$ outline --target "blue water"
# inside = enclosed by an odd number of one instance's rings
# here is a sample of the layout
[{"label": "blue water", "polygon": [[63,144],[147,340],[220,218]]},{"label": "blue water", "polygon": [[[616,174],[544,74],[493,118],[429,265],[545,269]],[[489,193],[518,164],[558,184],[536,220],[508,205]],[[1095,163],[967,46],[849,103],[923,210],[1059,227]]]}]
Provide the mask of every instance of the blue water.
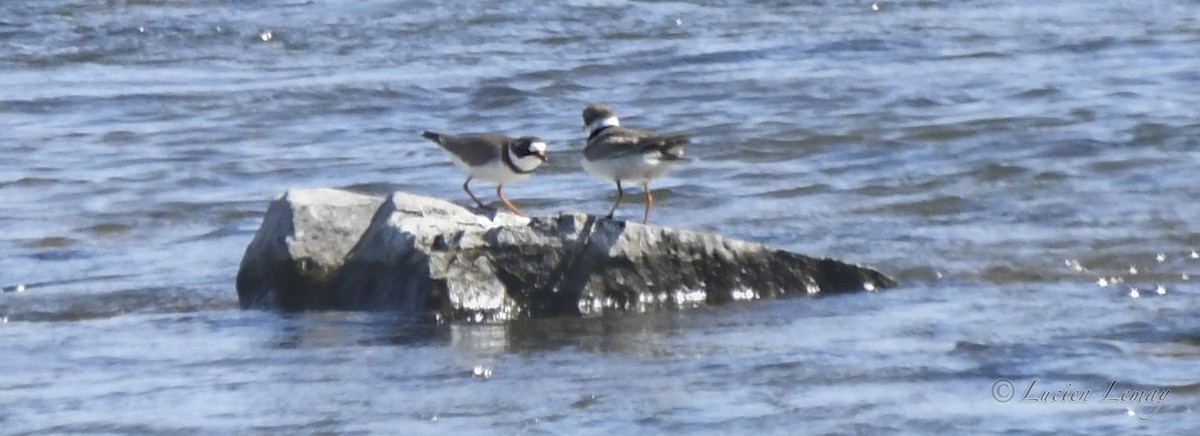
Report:
[{"label": "blue water", "polygon": [[[0,433],[619,433],[1188,433],[1200,425],[1200,327],[1195,280],[1200,273],[1200,183],[1200,3],[1193,1],[1090,2],[958,1],[838,2],[513,2],[502,4],[422,2],[102,1],[0,2],[0,351]],[[379,195],[401,189],[467,203],[459,171],[416,131],[532,133],[550,141],[550,163],[504,192],[527,212],[606,211],[613,189],[580,171],[581,109],[593,100],[611,103],[626,125],[691,135],[693,163],[654,183],[656,224],[717,233],[875,266],[896,276],[903,286],[879,293],[743,303],[688,311],[490,324],[429,324],[395,313],[280,313],[238,310],[233,275],[271,197],[291,187],[340,187]],[[1074,401],[1028,401],[1060,390],[1077,395]],[[641,206],[631,195],[620,216],[639,219]]]}]

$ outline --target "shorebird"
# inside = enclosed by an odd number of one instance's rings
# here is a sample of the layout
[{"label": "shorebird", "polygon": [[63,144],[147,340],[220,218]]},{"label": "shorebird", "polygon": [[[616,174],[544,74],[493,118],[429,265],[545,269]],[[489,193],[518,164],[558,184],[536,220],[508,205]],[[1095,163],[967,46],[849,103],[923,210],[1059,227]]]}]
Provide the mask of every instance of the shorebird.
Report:
[{"label": "shorebird", "polygon": [[582,163],[585,170],[598,180],[616,182],[618,196],[607,217],[611,219],[624,196],[622,182],[639,184],[644,188],[646,202],[643,223],[647,223],[653,200],[648,184],[679,164],[688,161],[684,156],[684,150],[690,140],[685,135],[661,135],[651,131],[634,129],[620,126],[619,120],[612,108],[605,104],[589,104],[582,112],[584,128],[589,133]]},{"label": "shorebird", "polygon": [[470,191],[469,182],[476,177],[497,184],[496,192],[500,201],[513,213],[522,216],[527,216],[503,196],[502,189],[504,185],[518,182],[526,178],[546,160],[546,142],[537,137],[529,136],[514,138],[500,134],[476,134],[452,135],[422,130],[421,136],[439,145],[456,165],[469,175],[461,187],[480,208],[488,208]]}]

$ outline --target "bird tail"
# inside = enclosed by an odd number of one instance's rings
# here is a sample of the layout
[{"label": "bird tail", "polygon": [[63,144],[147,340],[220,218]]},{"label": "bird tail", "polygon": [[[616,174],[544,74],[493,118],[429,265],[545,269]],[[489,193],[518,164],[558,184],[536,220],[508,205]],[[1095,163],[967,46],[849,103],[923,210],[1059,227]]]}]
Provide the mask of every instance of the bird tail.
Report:
[{"label": "bird tail", "polygon": [[443,135],[440,133],[430,131],[422,130],[420,133],[421,136],[429,140],[440,144]]},{"label": "bird tail", "polygon": [[688,137],[681,135],[674,135],[662,139],[658,148],[664,156],[665,158],[673,160],[684,160],[684,149],[689,143]]}]

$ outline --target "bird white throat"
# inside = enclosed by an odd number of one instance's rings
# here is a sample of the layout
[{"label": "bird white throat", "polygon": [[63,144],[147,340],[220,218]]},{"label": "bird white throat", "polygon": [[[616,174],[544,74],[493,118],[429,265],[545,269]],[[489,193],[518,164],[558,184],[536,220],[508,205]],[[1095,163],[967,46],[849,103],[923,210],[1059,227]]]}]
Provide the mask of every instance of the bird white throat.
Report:
[{"label": "bird white throat", "polygon": [[589,125],[585,126],[589,134],[589,135],[594,132],[604,127],[619,126],[619,119],[615,116],[611,116],[604,118],[595,120]]},{"label": "bird white throat", "polygon": [[[512,149],[508,147],[507,151],[509,159],[517,169],[523,172],[530,172],[537,168],[543,161],[534,155],[520,156],[516,155]],[[530,150],[536,153],[545,153],[547,146],[544,142],[532,142],[530,145]]]}]

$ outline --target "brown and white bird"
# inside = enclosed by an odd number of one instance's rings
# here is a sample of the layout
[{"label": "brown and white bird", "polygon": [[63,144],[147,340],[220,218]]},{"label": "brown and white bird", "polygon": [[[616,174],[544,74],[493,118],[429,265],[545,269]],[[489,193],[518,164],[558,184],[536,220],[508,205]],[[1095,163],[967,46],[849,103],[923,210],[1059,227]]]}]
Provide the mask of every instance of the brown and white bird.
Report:
[{"label": "brown and white bird", "polygon": [[502,190],[504,185],[518,182],[530,176],[535,169],[546,161],[546,142],[537,137],[529,136],[514,138],[499,134],[476,134],[452,135],[422,130],[421,136],[439,145],[456,165],[469,175],[462,185],[464,190],[480,208],[488,208],[469,190],[469,183],[474,177],[498,184],[496,192],[499,199],[509,210],[518,215],[526,215],[504,197]]},{"label": "brown and white bird", "polygon": [[643,223],[647,223],[653,200],[648,184],[676,166],[687,161],[683,152],[689,141],[685,135],[661,135],[650,131],[633,129],[620,126],[618,118],[612,108],[605,104],[590,104],[582,112],[585,131],[589,133],[582,164],[586,172],[599,180],[615,182],[618,190],[617,198],[607,217],[611,218],[624,196],[622,182],[639,184],[643,187],[646,199]]}]

